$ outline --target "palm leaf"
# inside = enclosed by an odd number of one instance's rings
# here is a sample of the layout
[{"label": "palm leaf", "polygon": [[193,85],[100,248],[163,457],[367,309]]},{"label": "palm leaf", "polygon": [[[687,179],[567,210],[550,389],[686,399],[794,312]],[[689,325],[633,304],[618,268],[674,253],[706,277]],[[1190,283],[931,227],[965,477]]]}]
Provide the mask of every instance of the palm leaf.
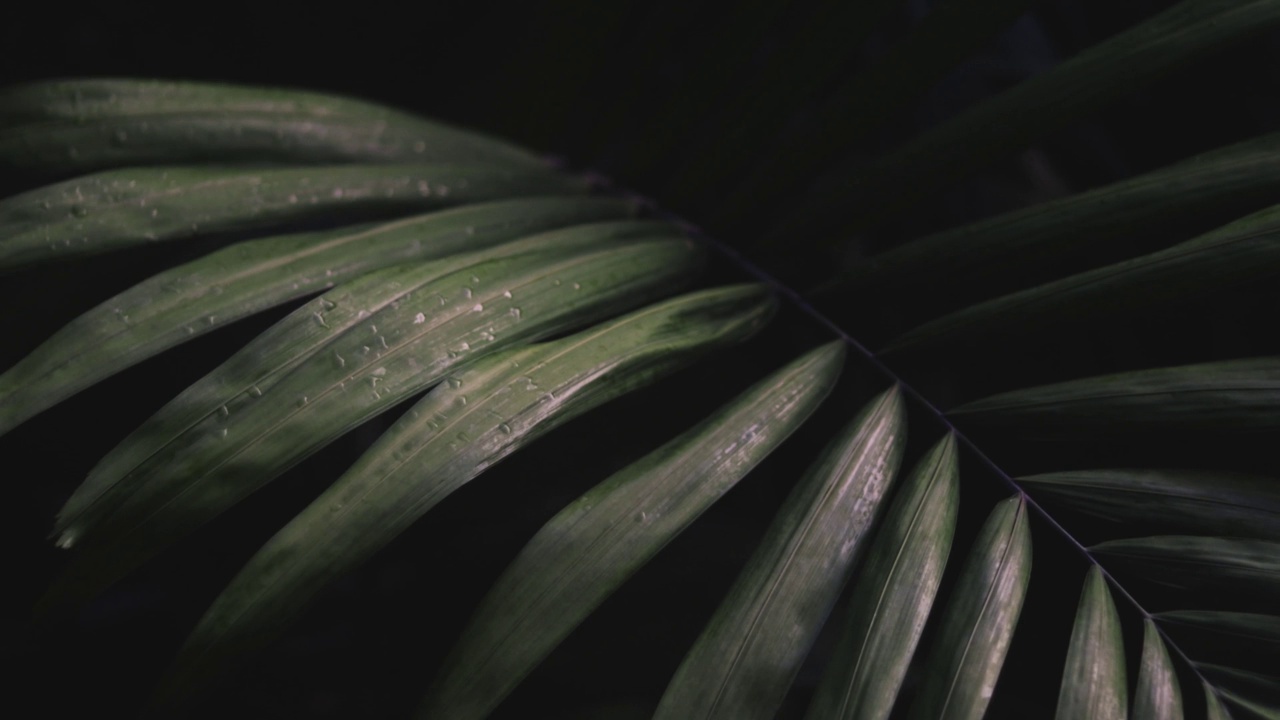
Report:
[{"label": "palm leaf", "polygon": [[512,168],[500,165],[451,163],[432,165],[349,165],[308,168],[256,169],[195,167],[136,168],[108,171],[33,190],[0,201],[0,271],[35,263],[101,253],[149,242],[158,242],[219,233],[270,230],[300,223],[365,221],[402,213],[502,198],[584,190],[584,182],[541,168]]},{"label": "palm leaf", "polygon": [[[465,561],[509,570],[471,583],[432,577],[432,592],[381,595],[384,606],[336,604],[366,648],[398,643],[422,656],[370,684],[357,673],[389,668],[383,652],[343,654],[340,682],[309,681],[364,698],[348,715],[401,716],[443,661],[422,712],[435,716],[627,716],[619,701],[663,717],[1044,717],[1057,696],[1059,717],[1182,718],[1181,681],[1201,684],[1207,717],[1275,717],[1279,534],[1266,438],[1276,424],[1274,343],[1242,319],[1272,297],[1274,209],[1236,219],[1273,199],[1275,134],[1226,133],[1188,146],[1221,148],[1183,161],[1159,152],[1123,173],[1036,182],[1031,195],[1059,200],[998,215],[921,201],[1041,136],[1027,162],[1058,157],[1058,128],[1276,25],[1280,2],[1185,0],[912,138],[890,116],[959,59],[975,52],[1022,7],[1022,2],[935,8],[894,47],[894,29],[857,28],[881,61],[827,67],[824,47],[778,54],[777,38],[848,37],[824,15],[768,6],[736,14],[732,33],[697,52],[708,60],[652,106],[616,93],[611,119],[634,130],[603,166],[632,181],[677,167],[663,201],[697,218],[714,198],[722,211],[711,231],[744,230],[722,243],[590,173],[574,174],[507,143],[363,101],[292,90],[150,80],[46,80],[0,92],[0,158],[19,193],[0,202],[2,293],[50,318],[11,334],[15,354],[68,318],[83,315],[0,377],[0,432],[57,480],[77,461],[63,447],[119,440],[107,430],[155,413],[100,461],[56,518],[55,533],[73,552],[44,609],[89,603],[79,622],[103,611],[94,594],[188,536],[109,599],[167,572],[207,580],[183,591],[203,610],[223,580],[190,541],[213,537],[218,561],[243,566],[196,625],[157,698],[161,711],[242,715],[223,695],[199,695],[228,671],[266,653],[269,671],[303,676],[319,663],[282,662],[292,623],[371,577],[393,556],[431,573],[444,552],[411,533],[473,523]],[[644,84],[614,81],[615,65],[560,67],[581,112],[540,98],[536,64],[474,91],[509,108],[513,138],[544,145],[552,116],[567,135],[605,139],[590,98]],[[639,598],[680,604],[643,632],[658,651],[625,673],[581,647],[617,638],[598,618],[652,612]],[[200,529],[224,511],[298,493],[299,480],[243,500],[316,452],[298,475],[350,468],[312,503]],[[755,332],[773,305],[757,286],[702,291],[653,305],[692,280],[709,248],[714,285],[752,275],[779,291],[783,319],[755,341],[675,375],[670,372]],[[105,421],[75,418],[107,393],[155,377],[183,391],[171,403],[133,398]],[[647,8],[641,32],[617,54],[676,55],[676,24]],[[794,290],[900,239],[909,241],[836,278],[855,292],[809,302]],[[452,625],[496,578],[451,657],[426,632]],[[971,353],[867,352],[858,323],[887,329],[893,351],[954,345]],[[653,451],[724,396],[791,359],[791,363],[683,435]],[[708,561],[707,577],[643,595],[673,565]],[[62,291],[68,267],[93,286],[59,304],[32,303],[46,284]],[[580,52],[570,32],[515,23],[534,44]],[[738,521],[743,503],[754,507],[748,526],[780,507],[755,556]],[[792,257],[742,258],[733,247],[785,237]],[[557,693],[554,712],[526,709],[567,667],[574,693]],[[65,651],[69,662],[95,665],[92,697],[124,670]],[[1008,372],[997,338],[1018,338],[1028,362]],[[644,385],[647,389],[552,434],[571,418]],[[855,350],[857,370],[833,388],[844,346]],[[904,442],[908,415],[914,436],[944,440],[926,453]],[[145,267],[120,274],[127,252],[146,243]],[[234,355],[208,352],[238,333],[250,341]],[[561,511],[581,491],[572,478],[611,477]],[[406,414],[337,439],[403,403]],[[944,574],[953,536],[969,560]],[[830,17],[880,18],[882,3]],[[1073,618],[1079,558],[1090,568]],[[900,457],[917,469],[893,490]],[[807,103],[795,119],[774,97]],[[279,323],[248,318],[280,305]],[[676,554],[657,551],[689,527]],[[624,10],[595,10],[621,29]],[[378,434],[360,459],[342,455]],[[968,463],[962,503],[957,466]],[[680,17],[712,17],[691,5]]]},{"label": "palm leaf", "polygon": [[921,635],[944,570],[956,522],[958,486],[956,446],[953,436],[947,436],[918,464],[895,499],[871,549],[867,563],[852,592],[853,602],[835,654],[808,710],[809,718],[886,718],[891,711],[900,686]]},{"label": "palm leaf", "polygon": [[1080,719],[1127,719],[1127,683],[1120,620],[1100,568],[1095,565],[1088,570],[1067,656],[1056,716],[1057,720]]},{"label": "palm leaf", "polygon": [[1184,716],[1182,698],[1178,679],[1167,649],[1154,621],[1147,618],[1144,622],[1143,646],[1133,713],[1134,720],[1181,720]]},{"label": "palm leaf", "polygon": [[904,411],[899,390],[893,388],[872,399],[826,449],[788,499],[728,595],[686,657],[666,691],[656,713],[656,718],[744,718],[773,716],[842,587],[883,498],[894,481],[903,443]]},{"label": "palm leaf", "polygon": [[957,582],[955,593],[941,616],[942,627],[925,664],[931,671],[911,706],[910,718],[982,718],[993,693],[1019,617],[1030,577],[1031,563],[1031,543],[1025,501],[1017,496],[998,503],[985,522]]},{"label": "palm leaf", "polygon": [[133,79],[87,79],[37,82],[7,89],[0,97],[0,163],[43,175],[63,175],[123,166],[198,161],[269,161],[314,163],[364,161],[432,161],[481,160],[530,165],[537,162],[533,156],[505,143],[370,103],[325,94],[224,84]]}]

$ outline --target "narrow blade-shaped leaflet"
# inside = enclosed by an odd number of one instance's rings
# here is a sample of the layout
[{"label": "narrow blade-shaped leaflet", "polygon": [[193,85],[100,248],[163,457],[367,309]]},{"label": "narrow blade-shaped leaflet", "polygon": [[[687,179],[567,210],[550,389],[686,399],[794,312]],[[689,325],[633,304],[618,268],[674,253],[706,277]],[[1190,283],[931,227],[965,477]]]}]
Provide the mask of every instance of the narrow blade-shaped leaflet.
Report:
[{"label": "narrow blade-shaped leaflet", "polygon": [[896,495],[854,585],[849,616],[806,715],[809,720],[883,720],[889,716],[933,604],[947,562],[957,517],[959,485],[958,464],[955,437],[949,433],[918,464]]},{"label": "narrow blade-shaped leaflet", "polygon": [[1184,715],[1180,685],[1168,651],[1154,621],[1148,618],[1144,620],[1143,649],[1136,693],[1134,699],[1133,720],[1183,720]]},{"label": "narrow blade-shaped leaflet", "polygon": [[468,203],[514,197],[586,191],[586,181],[546,168],[515,168],[500,165],[451,163],[424,165],[350,165],[278,168],[241,168],[217,166],[180,166],[113,170],[61,182],[0,200],[0,271],[32,264],[90,255],[144,244],[221,233],[273,230],[301,223],[370,221]]},{"label": "narrow blade-shaped leaflet", "polygon": [[1100,567],[1092,564],[1087,573],[1072,632],[1055,716],[1056,720],[1123,720],[1127,718],[1128,696],[1123,639],[1119,617]]},{"label": "narrow blade-shaped leaflet", "polygon": [[983,716],[994,690],[1015,629],[1030,578],[1032,555],[1026,503],[1019,495],[998,503],[981,529],[942,616],[942,626],[924,665],[925,677],[907,716],[913,720],[978,720]]},{"label": "narrow blade-shaped leaflet", "polygon": [[866,536],[893,481],[905,442],[905,408],[897,385],[871,400],[828,446],[785,501],[761,543],[669,683],[654,720],[687,720],[717,718],[740,720],[773,717],[848,578]]},{"label": "narrow blade-shaped leaflet", "polygon": [[299,90],[171,80],[85,78],[32,82],[0,91],[0,164],[44,176],[63,176],[114,167],[210,161],[222,163],[302,163],[483,161],[528,166],[540,163],[536,156],[507,142],[352,98]]}]

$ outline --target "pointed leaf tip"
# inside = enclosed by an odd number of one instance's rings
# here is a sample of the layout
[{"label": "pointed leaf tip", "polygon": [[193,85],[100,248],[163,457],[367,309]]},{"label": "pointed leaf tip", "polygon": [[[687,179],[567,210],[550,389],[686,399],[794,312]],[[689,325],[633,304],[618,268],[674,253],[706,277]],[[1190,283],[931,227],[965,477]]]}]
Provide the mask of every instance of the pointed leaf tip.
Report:
[{"label": "pointed leaf tip", "polygon": [[852,591],[850,610],[835,651],[805,717],[809,720],[882,720],[889,716],[931,609],[949,555],[958,509],[958,460],[954,435],[948,434],[921,459],[894,498]]},{"label": "pointed leaf tip", "polygon": [[1127,717],[1128,697],[1123,641],[1119,617],[1100,567],[1092,564],[1087,573],[1072,633],[1055,716],[1057,720],[1123,720]]},{"label": "pointed leaf tip", "polygon": [[1167,649],[1155,622],[1148,618],[1144,622],[1144,634],[1142,655],[1134,706],[1133,720],[1182,720],[1184,716],[1180,684]]},{"label": "pointed leaf tip", "polygon": [[942,624],[926,662],[926,679],[917,694],[908,716],[912,720],[980,720],[994,691],[1018,620],[1030,578],[1032,556],[1026,504],[1022,496],[1014,496],[997,504],[981,529],[942,616]]}]

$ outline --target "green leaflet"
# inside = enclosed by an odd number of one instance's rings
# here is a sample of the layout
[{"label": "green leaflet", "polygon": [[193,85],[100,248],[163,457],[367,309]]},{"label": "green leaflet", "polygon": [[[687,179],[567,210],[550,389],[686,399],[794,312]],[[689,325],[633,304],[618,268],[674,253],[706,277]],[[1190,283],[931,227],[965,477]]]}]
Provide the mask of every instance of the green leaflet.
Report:
[{"label": "green leaflet", "polygon": [[1206,703],[1206,712],[1207,720],[1231,720],[1231,716],[1221,701],[1216,690],[1206,682],[1201,681]]},{"label": "green leaflet", "polygon": [[1119,617],[1099,565],[1091,565],[1087,573],[1071,637],[1055,716],[1057,720],[1123,720],[1127,718],[1128,698],[1123,639]]},{"label": "green leaflet", "polygon": [[147,243],[225,232],[268,230],[302,222],[353,222],[500,198],[585,191],[585,181],[544,168],[513,168],[496,164],[445,163],[425,165],[347,165],[283,168],[236,168],[209,166],[180,166],[113,170],[64,181],[0,200],[0,270],[99,253]]},{"label": "green leaflet", "polygon": [[922,238],[867,259],[850,277],[847,284],[861,293],[889,292],[899,296],[929,288],[941,298],[950,297],[938,287],[978,287],[994,279],[1016,278],[1032,270],[1048,269],[1066,253],[1077,253],[1113,240],[1136,227],[1177,227],[1176,223],[1212,208],[1248,199],[1263,200],[1280,186],[1280,133],[1274,133],[1198,155],[1150,173]]},{"label": "green leaflet", "polygon": [[1133,720],[1182,720],[1184,716],[1179,682],[1166,647],[1154,622],[1148,617],[1144,622],[1144,635],[1142,657],[1134,703]]},{"label": "green leaflet", "polygon": [[942,617],[939,633],[923,666],[926,670],[923,686],[918,690],[908,716],[913,720],[976,720],[982,717],[996,685],[1022,606],[1030,576],[1032,556],[1026,504],[1018,495],[996,504],[980,531]]},{"label": "green leaflet", "polygon": [[1254,716],[1271,720],[1280,719],[1280,676],[1246,671],[1234,668],[1204,663],[1196,663],[1197,670],[1217,683],[1217,688],[1220,695],[1230,703],[1245,711],[1245,716]]},{"label": "green leaflet", "polygon": [[921,459],[894,499],[855,582],[849,615],[806,716],[810,720],[882,720],[889,716],[930,611],[944,571],[955,528],[959,489],[958,460],[954,436],[947,435]]},{"label": "green leaflet", "polygon": [[1104,432],[1116,433],[1164,429],[1205,428],[1218,432],[1241,431],[1261,432],[1280,428],[1280,357],[1264,357],[1143,370],[1082,379],[1002,393],[959,407],[949,413],[967,424],[999,426],[1003,431],[1025,435],[1095,436]]},{"label": "green leaflet", "polygon": [[1108,563],[1123,567],[1131,573],[1174,588],[1240,592],[1245,597],[1280,601],[1280,542],[1229,538],[1169,535],[1108,541],[1091,547],[1091,551],[1109,558]]},{"label": "green leaflet", "polygon": [[[294,312],[270,331],[272,341],[244,350],[169,404],[106,457],[85,486],[83,511],[73,513],[70,502],[58,519],[62,545],[86,545],[51,595],[71,599],[99,589],[350,429],[442,379],[446,373],[484,353],[588,323],[669,292],[697,268],[700,250],[687,239],[637,240],[579,254],[533,253],[488,260],[440,277],[430,264],[399,266],[373,273],[331,292]],[[312,344],[309,352],[291,356],[290,333],[329,339]],[[255,358],[265,354],[279,363],[262,369]]]},{"label": "green leaflet", "polygon": [[[517,449],[565,421],[615,397],[652,382],[713,349],[741,341],[761,327],[774,310],[774,300],[759,286],[735,286],[695,293],[652,306],[565,339],[491,355],[440,384],[391,427],[355,465],[263,547],[224,591],[189,638],[167,692],[175,691],[220,668],[231,657],[257,647],[273,636],[328,582],[364,561],[453,491]],[[796,371],[799,378],[822,381],[821,390],[791,387],[784,395],[800,407],[790,410],[803,416],[816,405],[832,382],[814,365],[824,365],[829,376],[837,369],[837,354],[830,348]],[[787,409],[775,401],[768,409]]]},{"label": "green leaflet", "polygon": [[1218,694],[1235,708],[1237,716],[1248,718],[1258,718],[1262,720],[1280,720],[1280,711],[1274,706],[1268,706],[1228,689],[1221,689]]},{"label": "green leaflet", "polygon": [[[1280,666],[1280,616],[1243,612],[1208,610],[1174,610],[1154,614],[1153,618],[1178,647],[1183,655],[1201,662],[1228,664],[1244,670],[1269,671]],[[1261,607],[1264,612],[1269,608]]]},{"label": "green leaflet", "polygon": [[[1274,644],[1273,654],[1280,649],[1280,615],[1259,615],[1252,612],[1228,612],[1212,610],[1172,610],[1168,612],[1157,612],[1154,618],[1164,625],[1183,625],[1226,636],[1223,640],[1230,638],[1232,642],[1249,641],[1259,644]],[[1276,656],[1276,660],[1280,662],[1280,656]]]},{"label": "green leaflet", "polygon": [[1280,481],[1270,478],[1232,473],[1182,470],[1106,469],[1040,474],[1017,479],[1039,500],[1122,524],[1158,525],[1166,530],[1183,531],[1197,534],[1252,537],[1263,539],[1280,539]]},{"label": "green leaflet", "polygon": [[[373,270],[409,260],[425,260],[488,247],[528,234],[571,224],[619,218],[633,211],[631,203],[603,198],[569,197],[507,200],[447,210],[376,225],[258,239],[239,243],[159,274],[106,301],[74,320],[0,376],[0,434],[73,394],[125,368],[229,322],[334,285]],[[655,225],[635,223],[652,234]]]},{"label": "green leaflet", "polygon": [[209,161],[223,163],[300,162],[307,163],[480,161],[534,166],[539,160],[526,151],[499,140],[375,104],[344,97],[294,90],[211,83],[129,79],[79,79],[35,82],[0,90],[0,165],[44,175],[69,175],[113,167]]},{"label": "green leaflet", "polygon": [[905,438],[905,408],[896,385],[869,402],[845,429],[837,435],[786,500],[761,543],[671,680],[655,714],[655,720],[718,718],[772,718],[851,571],[863,541],[896,474]]},{"label": "green leaflet", "polygon": [[699,424],[601,483],[556,515],[530,541],[486,595],[430,691],[419,715],[456,720],[485,717],[525,676],[615,590],[793,432],[809,417],[835,384],[844,358],[844,343],[833,343],[812,351],[761,381]]},{"label": "green leaflet", "polygon": [[913,329],[889,342],[883,352],[897,352],[931,346],[994,331],[1035,325],[1047,328],[1064,319],[1133,311],[1173,300],[1184,301],[1198,294],[1270,277],[1280,265],[1280,206],[1273,206],[1195,239],[1144,256],[1080,273],[1066,278],[986,301],[951,313]]},{"label": "green leaflet", "polygon": [[790,226],[791,237],[835,226],[855,230],[869,227],[971,173],[988,162],[1028,145],[1031,141],[1200,56],[1233,46],[1280,23],[1280,4],[1273,0],[1184,0],[1178,4],[1062,62],[1051,69],[973,107],[922,134],[900,148],[863,167],[856,175],[840,174],[825,177],[808,192],[805,201],[776,225],[781,232]]}]

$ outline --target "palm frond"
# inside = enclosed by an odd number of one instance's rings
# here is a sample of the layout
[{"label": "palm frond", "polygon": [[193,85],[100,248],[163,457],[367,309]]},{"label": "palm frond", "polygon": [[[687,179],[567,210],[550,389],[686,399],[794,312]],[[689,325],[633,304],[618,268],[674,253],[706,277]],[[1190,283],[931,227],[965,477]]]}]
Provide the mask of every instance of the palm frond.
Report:
[{"label": "palm frond", "polygon": [[[1264,134],[1136,176],[886,248],[846,275],[837,265],[806,268],[840,282],[815,302],[657,206],[506,142],[368,102],[321,93],[221,84],[121,79],[43,81],[0,91],[0,163],[28,184],[0,203],[0,270],[21,281],[67,262],[167,247],[181,263],[107,292],[0,376],[0,434],[15,444],[47,430],[61,403],[92,403],[92,386],[133,382],[182,347],[207,348],[235,323],[251,337],[164,405],[138,408],[145,420],[96,463],[56,516],[53,533],[70,557],[39,603],[40,622],[58,625],[158,556],[182,557],[205,528],[301,463],[358,431],[361,446],[330,485],[299,501],[180,631],[188,637],[150,702],[158,714],[193,712],[203,694],[273,647],[330,593],[395,547],[418,553],[414,529],[441,521],[458,496],[484,492],[493,518],[511,489],[488,490],[502,471],[559,489],[518,528],[470,619],[421,613],[419,621],[458,627],[433,667],[407,666],[404,695],[424,718],[483,718],[502,710],[636,586],[727,506],[764,470],[775,474],[773,520],[757,544],[728,549],[714,599],[664,589],[695,618],[641,704],[661,718],[972,718],[1045,714],[1056,700],[1057,718],[1280,718],[1280,485],[1240,454],[1216,450],[1227,439],[1259,451],[1280,422],[1280,363],[1268,351],[1193,353],[1015,374],[975,385],[948,371],[976,351],[984,372],[1006,338],[1059,321],[1101,324],[1212,297],[1275,277],[1276,190],[1276,133]],[[860,145],[751,228],[766,250],[835,229],[873,230],[954,181],[1163,74],[1277,25],[1280,1],[1186,0],[868,162]],[[783,123],[781,112],[740,86],[723,111],[707,93],[734,74],[729,64],[688,79],[675,95],[715,116],[755,106],[760,121],[717,134],[699,157],[700,133],[672,126],[627,151],[638,169],[657,167],[656,147],[690,151],[669,191],[719,205],[725,225],[749,226],[778,168],[809,172],[831,159],[795,137],[759,159],[742,154]],[[869,71],[839,78],[832,67],[786,90],[797,103],[836,84],[827,122],[853,117],[852,144],[1021,12],[1022,0],[944,5]],[[574,458],[586,422],[627,449],[585,470],[536,466],[542,446]],[[866,346],[841,325],[847,299],[892,339]],[[1048,677],[1029,713],[1001,704],[1019,691],[1000,678]],[[760,33],[784,13],[773,6],[743,11],[742,26]],[[1132,443],[1115,463],[1087,463],[1088,450],[1105,442]],[[739,393],[708,416],[701,386],[719,384]],[[1186,464],[1148,438],[1196,447],[1207,462]],[[866,251],[811,242],[817,263]],[[745,62],[754,34],[714,46]],[[876,3],[840,11],[869,22],[889,5]],[[1047,439],[1067,448],[1067,459],[1037,453]],[[661,394],[683,376],[696,378],[673,399]],[[850,87],[883,100],[849,106]],[[818,328],[799,345],[799,324]]]}]

